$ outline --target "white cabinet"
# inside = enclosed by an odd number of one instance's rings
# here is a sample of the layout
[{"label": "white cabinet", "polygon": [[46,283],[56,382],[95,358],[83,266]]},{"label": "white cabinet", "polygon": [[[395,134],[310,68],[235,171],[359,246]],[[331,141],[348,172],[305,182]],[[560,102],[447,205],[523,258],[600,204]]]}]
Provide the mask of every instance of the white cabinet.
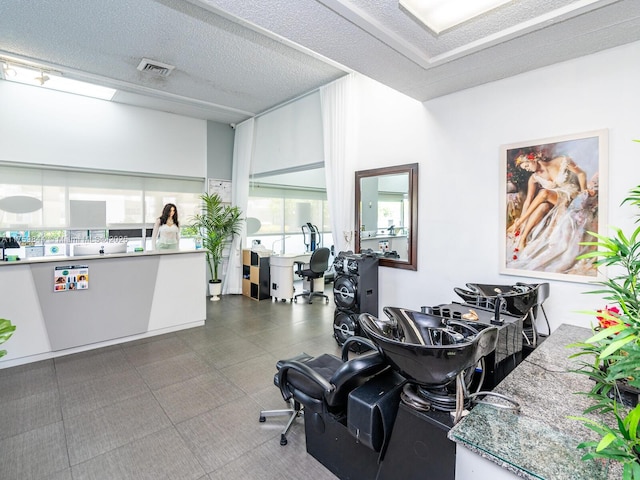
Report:
[{"label": "white cabinet", "polygon": [[307,263],[311,256],[311,252],[303,254],[294,254],[272,255],[270,258],[270,294],[273,299],[285,301],[287,300],[292,301],[294,294],[294,289],[293,285],[294,279],[294,268],[295,262],[302,262]]}]

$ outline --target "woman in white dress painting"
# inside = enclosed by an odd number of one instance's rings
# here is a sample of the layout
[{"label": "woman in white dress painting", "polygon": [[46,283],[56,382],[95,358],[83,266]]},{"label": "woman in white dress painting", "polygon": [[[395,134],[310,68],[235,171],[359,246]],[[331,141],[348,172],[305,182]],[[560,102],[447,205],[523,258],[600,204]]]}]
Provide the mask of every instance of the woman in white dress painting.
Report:
[{"label": "woman in white dress painting", "polygon": [[175,249],[179,249],[180,232],[177,207],[173,203],[169,203],[164,206],[161,216],[155,222],[152,235],[152,250]]},{"label": "woman in white dress painting", "polygon": [[542,151],[519,155],[515,160],[515,166],[531,173],[528,180],[526,196],[520,214],[507,229],[507,268],[513,268],[558,273],[585,275],[593,275],[591,262],[576,261],[576,257],[587,251],[588,247],[581,246],[580,242],[592,240],[586,231],[597,231],[597,174],[587,186],[586,173],[568,156],[560,155],[548,157]]}]

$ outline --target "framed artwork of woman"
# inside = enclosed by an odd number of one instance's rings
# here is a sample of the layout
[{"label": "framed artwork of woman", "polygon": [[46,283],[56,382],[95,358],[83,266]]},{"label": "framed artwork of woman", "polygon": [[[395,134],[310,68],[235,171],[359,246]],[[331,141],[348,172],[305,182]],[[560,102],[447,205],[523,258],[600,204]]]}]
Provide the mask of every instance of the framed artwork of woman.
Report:
[{"label": "framed artwork of woman", "polygon": [[583,133],[501,146],[501,227],[502,248],[501,273],[570,281],[588,282],[598,278],[599,274],[593,263],[594,259],[577,260],[578,256],[594,248],[580,243],[595,240],[588,232],[606,233],[606,202],[608,134],[607,129]]}]

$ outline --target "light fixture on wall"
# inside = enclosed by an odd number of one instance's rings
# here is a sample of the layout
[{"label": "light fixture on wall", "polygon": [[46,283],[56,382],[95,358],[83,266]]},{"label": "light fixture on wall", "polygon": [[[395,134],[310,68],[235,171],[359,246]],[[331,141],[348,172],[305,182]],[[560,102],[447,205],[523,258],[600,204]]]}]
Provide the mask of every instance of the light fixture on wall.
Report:
[{"label": "light fixture on wall", "polygon": [[35,65],[29,65],[12,60],[0,58],[0,63],[2,67],[0,70],[0,78],[9,81],[60,91],[107,100],[111,100],[117,91],[111,88],[101,86],[65,77],[63,73],[56,70]]},{"label": "light fixture on wall", "polygon": [[1,63],[2,68],[1,72],[2,74],[2,78],[9,79],[14,78],[17,74],[18,73],[14,69],[10,67],[8,63],[7,63],[3,61]]},{"label": "light fixture on wall", "polygon": [[50,77],[49,76],[45,74],[45,72],[41,70],[40,73],[40,75],[35,77],[34,80],[37,82],[39,82],[40,86],[44,86],[45,83],[50,80]]}]

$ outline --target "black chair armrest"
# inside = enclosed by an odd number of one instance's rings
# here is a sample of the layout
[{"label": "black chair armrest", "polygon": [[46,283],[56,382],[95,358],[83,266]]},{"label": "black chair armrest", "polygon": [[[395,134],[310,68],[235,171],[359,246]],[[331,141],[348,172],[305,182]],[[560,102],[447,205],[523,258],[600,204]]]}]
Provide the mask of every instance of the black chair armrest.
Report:
[{"label": "black chair armrest", "polygon": [[293,395],[288,381],[288,375],[290,369],[304,376],[321,386],[326,393],[331,392],[335,387],[332,385],[323,377],[307,365],[301,362],[289,360],[284,362],[278,373],[278,378],[280,389],[285,400],[289,400]]},{"label": "black chair armrest", "polygon": [[371,350],[375,350],[379,351],[377,345],[368,338],[357,336],[351,336],[346,339],[342,346],[341,355],[342,361],[345,362],[349,360],[349,355],[350,345],[353,343],[357,343],[363,346],[367,347],[365,351]]}]

